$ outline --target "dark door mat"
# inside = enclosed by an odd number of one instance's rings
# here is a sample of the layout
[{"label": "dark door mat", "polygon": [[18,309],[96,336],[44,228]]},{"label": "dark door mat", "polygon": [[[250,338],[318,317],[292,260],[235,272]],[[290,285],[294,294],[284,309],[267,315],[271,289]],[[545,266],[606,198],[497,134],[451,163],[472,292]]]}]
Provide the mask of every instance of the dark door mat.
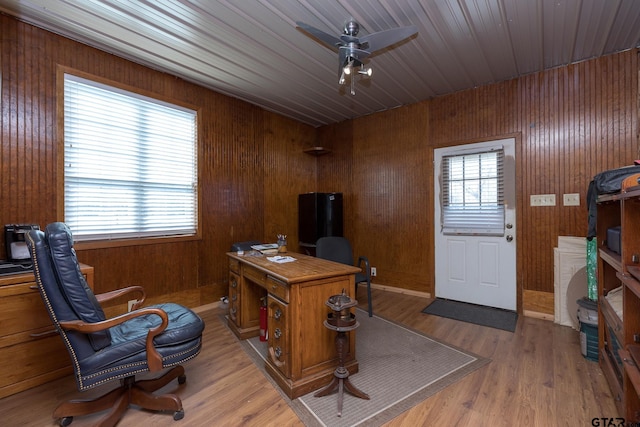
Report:
[{"label": "dark door mat", "polygon": [[467,303],[443,299],[437,299],[429,305],[422,312],[426,314],[430,314],[498,329],[514,332],[517,324],[518,314],[512,311]]}]

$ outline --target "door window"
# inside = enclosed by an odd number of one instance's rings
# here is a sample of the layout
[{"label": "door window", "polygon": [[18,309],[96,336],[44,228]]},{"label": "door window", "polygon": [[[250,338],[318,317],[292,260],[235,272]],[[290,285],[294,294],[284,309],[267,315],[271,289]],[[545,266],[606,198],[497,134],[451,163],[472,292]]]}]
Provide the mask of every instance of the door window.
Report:
[{"label": "door window", "polygon": [[441,204],[442,208],[441,225],[443,234],[472,235],[504,235],[505,211],[503,190],[504,184],[503,165],[504,151],[502,147],[487,151],[443,156],[441,166],[442,185],[441,190]]}]

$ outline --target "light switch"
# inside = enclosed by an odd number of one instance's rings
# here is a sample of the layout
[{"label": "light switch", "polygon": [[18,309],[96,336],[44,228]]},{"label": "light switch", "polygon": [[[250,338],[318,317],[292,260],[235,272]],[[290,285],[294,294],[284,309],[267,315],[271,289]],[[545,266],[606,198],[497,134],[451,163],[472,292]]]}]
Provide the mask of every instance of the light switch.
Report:
[{"label": "light switch", "polygon": [[530,206],[556,206],[556,198],[555,194],[542,194],[538,195],[530,195]]},{"label": "light switch", "polygon": [[570,193],[568,194],[564,194],[563,197],[563,202],[564,206],[579,206],[580,204],[580,194],[578,193]]}]

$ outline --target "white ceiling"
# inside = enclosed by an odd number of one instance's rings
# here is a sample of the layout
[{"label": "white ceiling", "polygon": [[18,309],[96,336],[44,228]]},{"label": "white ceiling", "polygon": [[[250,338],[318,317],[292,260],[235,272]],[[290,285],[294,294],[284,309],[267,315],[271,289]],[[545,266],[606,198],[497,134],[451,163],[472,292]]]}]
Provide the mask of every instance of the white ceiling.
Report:
[{"label": "white ceiling", "polygon": [[[37,26],[134,61],[315,126],[337,122],[454,92],[640,46],[640,0],[137,0],[0,0],[0,10]],[[368,64],[374,69],[372,79],[356,83],[356,96],[349,95],[348,87],[338,85],[338,58],[336,53],[295,27],[298,20],[339,37],[344,22],[350,16],[360,23],[360,35],[414,24],[418,29],[417,37],[372,55]]]}]

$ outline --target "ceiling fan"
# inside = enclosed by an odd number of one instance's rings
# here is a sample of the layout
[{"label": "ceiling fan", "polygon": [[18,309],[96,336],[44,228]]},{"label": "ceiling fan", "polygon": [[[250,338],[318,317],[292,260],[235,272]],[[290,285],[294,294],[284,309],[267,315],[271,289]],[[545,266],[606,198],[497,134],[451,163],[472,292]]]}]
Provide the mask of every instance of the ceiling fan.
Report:
[{"label": "ceiling fan", "polygon": [[338,38],[302,22],[295,22],[299,28],[318,39],[329,48],[338,49],[339,57],[339,84],[345,84],[347,77],[350,81],[350,94],[355,96],[354,81],[355,75],[371,76],[372,72],[371,68],[365,68],[364,61],[367,57],[374,53],[408,38],[417,33],[417,28],[413,26],[402,27],[381,31],[358,37],[360,26],[354,18],[348,18],[344,24],[343,33]]}]

